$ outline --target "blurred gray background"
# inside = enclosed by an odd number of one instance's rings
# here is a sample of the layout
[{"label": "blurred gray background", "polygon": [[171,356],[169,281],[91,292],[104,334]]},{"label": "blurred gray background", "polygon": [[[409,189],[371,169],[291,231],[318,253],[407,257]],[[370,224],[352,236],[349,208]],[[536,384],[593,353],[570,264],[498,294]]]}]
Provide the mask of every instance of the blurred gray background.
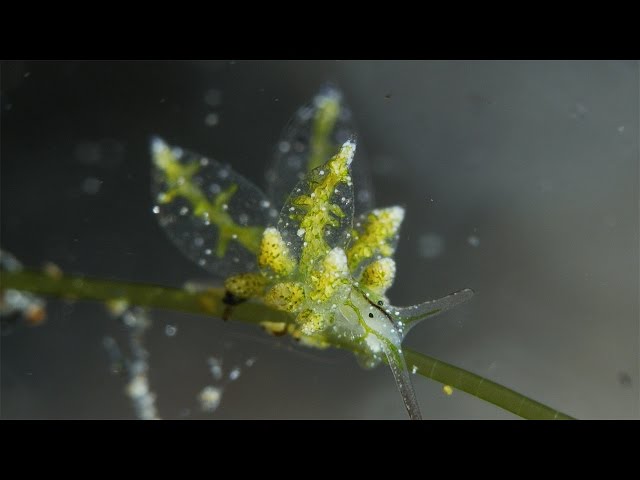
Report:
[{"label": "blurred gray background", "polygon": [[[341,88],[354,113],[371,166],[377,205],[401,204],[408,209],[397,256],[398,275],[390,296],[395,305],[412,304],[470,286],[479,293],[472,301],[411,331],[405,345],[492,379],[578,418],[640,418],[639,377],[639,75],[638,61],[328,61],[12,62],[1,64],[1,245],[31,267],[51,260],[67,272],[176,286],[207,274],[181,255],[163,233],[151,212],[148,136],[157,133],[171,142],[227,162],[260,185],[280,131],[298,106],[308,101],[322,84],[331,80]],[[150,379],[162,418],[224,418],[403,419],[407,417],[389,369],[362,370],[348,352],[301,349],[250,326],[164,311],[153,311],[154,326],[147,336],[151,368]],[[1,418],[135,418],[124,392],[125,379],[111,373],[102,342],[106,334],[123,340],[123,329],[99,304],[49,301],[47,324],[37,328],[20,327],[1,337]],[[508,419],[517,417],[459,391],[447,397],[437,383],[414,376],[417,395],[426,419]],[[241,376],[225,385],[221,406],[213,413],[201,412],[196,395],[213,381],[206,359],[221,358],[226,376],[238,365]]]}]

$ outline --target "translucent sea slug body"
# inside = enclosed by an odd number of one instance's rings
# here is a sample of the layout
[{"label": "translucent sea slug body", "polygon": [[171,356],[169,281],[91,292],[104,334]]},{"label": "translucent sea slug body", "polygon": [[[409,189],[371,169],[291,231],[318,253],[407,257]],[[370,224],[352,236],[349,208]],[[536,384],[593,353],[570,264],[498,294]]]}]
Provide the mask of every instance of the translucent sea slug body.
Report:
[{"label": "translucent sea slug body", "polygon": [[[183,252],[206,268],[222,270],[227,276],[225,284],[231,304],[247,299],[256,299],[294,316],[295,322],[287,325],[264,323],[266,329],[275,334],[288,333],[310,346],[348,345],[370,366],[387,359],[411,418],[421,417],[400,344],[408,330],[420,320],[442,312],[469,298],[473,291],[465,290],[440,299],[404,309],[391,306],[385,294],[394,281],[396,267],[393,258],[404,213],[401,207],[374,209],[358,217],[354,225],[354,192],[351,167],[356,149],[355,139],[348,139],[327,162],[310,170],[294,187],[278,214],[271,207],[271,203],[259,189],[228,167],[169,146],[157,138],[153,145],[158,204],[155,210],[162,225]],[[183,219],[188,212],[200,221],[199,226],[186,228]],[[211,185],[214,176],[216,195],[205,195],[199,186]],[[205,165],[211,173],[206,178],[198,177]],[[326,111],[317,121],[327,122]],[[205,237],[213,244],[205,245]]]}]

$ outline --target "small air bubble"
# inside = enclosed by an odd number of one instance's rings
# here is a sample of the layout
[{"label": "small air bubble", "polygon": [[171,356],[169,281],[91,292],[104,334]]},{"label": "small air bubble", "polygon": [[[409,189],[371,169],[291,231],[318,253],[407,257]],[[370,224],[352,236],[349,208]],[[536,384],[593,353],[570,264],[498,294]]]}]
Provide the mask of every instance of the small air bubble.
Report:
[{"label": "small air bubble", "polygon": [[176,335],[177,331],[177,327],[169,324],[165,326],[165,335],[168,337],[172,337]]},{"label": "small air bubble", "polygon": [[325,174],[324,170],[320,170],[319,172],[319,176],[320,174],[321,176]]}]

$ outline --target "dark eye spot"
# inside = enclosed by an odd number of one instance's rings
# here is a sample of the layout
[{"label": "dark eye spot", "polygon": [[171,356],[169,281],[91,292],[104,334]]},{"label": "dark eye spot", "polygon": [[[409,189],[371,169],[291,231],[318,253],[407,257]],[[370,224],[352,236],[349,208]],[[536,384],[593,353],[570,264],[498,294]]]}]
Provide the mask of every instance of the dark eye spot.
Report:
[{"label": "dark eye spot", "polygon": [[380,300],[376,303],[380,306],[384,305],[383,304],[383,301],[381,300]]},{"label": "dark eye spot", "polygon": [[370,318],[373,318],[374,317],[373,313],[369,312],[371,313],[368,314]]}]

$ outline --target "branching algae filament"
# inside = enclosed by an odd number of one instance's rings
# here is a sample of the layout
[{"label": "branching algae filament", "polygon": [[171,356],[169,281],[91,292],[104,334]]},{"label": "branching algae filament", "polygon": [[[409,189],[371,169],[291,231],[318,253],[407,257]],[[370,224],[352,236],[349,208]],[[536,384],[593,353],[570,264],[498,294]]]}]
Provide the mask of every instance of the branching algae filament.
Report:
[{"label": "branching algae filament", "polygon": [[[332,345],[348,345],[366,366],[376,366],[386,357],[411,419],[420,419],[421,415],[402,350],[402,342],[409,330],[421,320],[443,312],[469,299],[474,293],[468,289],[411,307],[393,307],[385,294],[394,282],[396,266],[393,258],[405,209],[397,206],[370,210],[358,216],[354,225],[354,183],[351,166],[356,150],[356,141],[348,112],[337,90],[327,87],[307,106],[300,108],[280,141],[270,190],[280,214],[261,190],[229,167],[191,152],[170,146],[158,138],[153,139],[154,181],[158,204],[154,208],[162,227],[187,256],[218,276],[225,276],[226,300],[230,306],[248,300],[260,301],[294,316],[296,322],[289,324],[262,323],[272,334],[288,334],[308,345],[322,348]],[[282,183],[290,185],[287,200],[281,198]]]}]

